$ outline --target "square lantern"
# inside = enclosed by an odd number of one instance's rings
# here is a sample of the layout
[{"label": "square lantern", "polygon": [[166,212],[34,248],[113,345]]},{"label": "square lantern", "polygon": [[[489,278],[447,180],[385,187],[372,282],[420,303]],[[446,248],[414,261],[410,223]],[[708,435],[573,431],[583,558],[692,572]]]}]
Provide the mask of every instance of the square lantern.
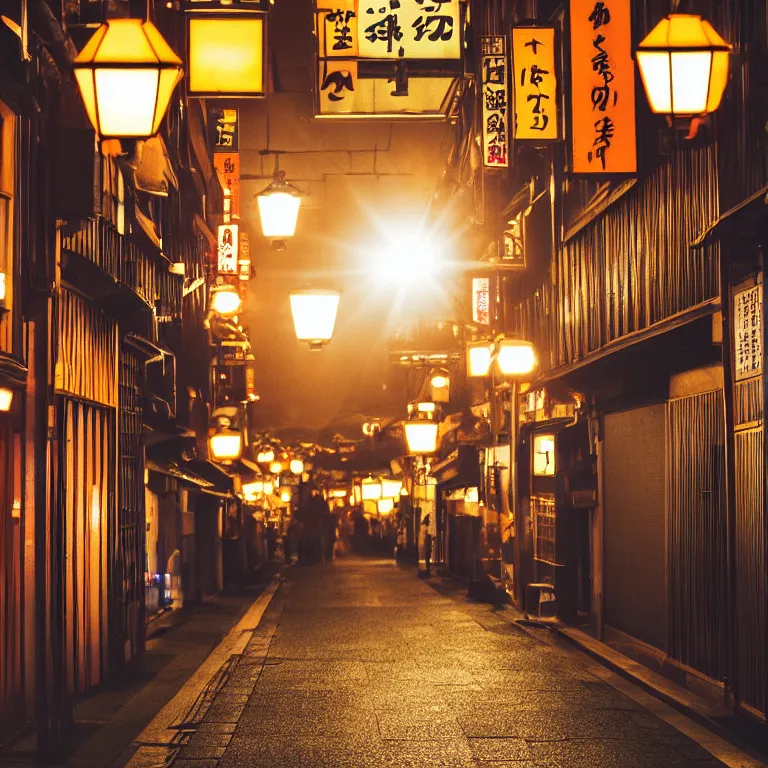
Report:
[{"label": "square lantern", "polygon": [[266,14],[231,12],[233,13],[191,14],[188,18],[188,70],[189,96],[210,98],[219,97],[260,97],[265,95],[266,49]]}]

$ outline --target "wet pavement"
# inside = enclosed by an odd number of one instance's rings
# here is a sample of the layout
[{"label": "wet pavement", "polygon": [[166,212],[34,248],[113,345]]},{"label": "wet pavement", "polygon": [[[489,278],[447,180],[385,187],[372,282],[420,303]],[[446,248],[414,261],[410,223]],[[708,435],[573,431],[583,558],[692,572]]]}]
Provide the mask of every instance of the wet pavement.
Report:
[{"label": "wet pavement", "polygon": [[243,654],[237,657],[173,762],[173,768],[468,768],[489,768],[506,764],[511,768],[633,768],[637,766],[723,766],[709,752],[589,672],[581,655],[539,641],[510,622],[507,612],[443,595],[416,577],[414,571],[386,561],[348,558],[323,566],[291,567]]}]

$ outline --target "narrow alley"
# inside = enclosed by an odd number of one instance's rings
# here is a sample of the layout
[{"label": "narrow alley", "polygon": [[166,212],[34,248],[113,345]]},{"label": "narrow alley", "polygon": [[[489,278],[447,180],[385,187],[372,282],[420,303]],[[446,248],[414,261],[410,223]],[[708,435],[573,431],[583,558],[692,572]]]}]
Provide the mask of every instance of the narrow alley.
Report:
[{"label": "narrow alley", "polygon": [[503,764],[517,768],[603,766],[696,766],[703,768],[722,764],[702,748],[593,675],[577,655],[541,642],[510,622],[507,611],[443,595],[405,569],[383,560],[346,558],[323,566],[290,568],[243,654],[237,659],[207,710],[186,726],[191,735],[172,763],[174,768],[297,768],[389,768],[475,768]]}]

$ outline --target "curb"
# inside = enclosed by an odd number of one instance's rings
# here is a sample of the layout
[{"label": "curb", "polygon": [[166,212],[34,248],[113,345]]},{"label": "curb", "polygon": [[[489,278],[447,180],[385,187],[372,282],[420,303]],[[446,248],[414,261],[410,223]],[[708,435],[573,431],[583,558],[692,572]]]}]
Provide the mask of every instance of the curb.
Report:
[{"label": "curb", "polygon": [[124,764],[125,768],[153,768],[166,765],[169,753],[178,747],[179,732],[177,724],[183,722],[186,715],[234,657],[242,654],[283,580],[283,576],[278,572],[234,627],[224,637],[195,672],[134,740],[128,749],[133,753]]},{"label": "curb", "polygon": [[[754,759],[766,763],[766,757],[752,746],[739,739],[737,735],[713,719],[706,701],[684,689],[676,690],[679,686],[602,643],[577,630],[559,625],[537,624],[537,626],[552,630],[610,670],[681,713]],[[724,716],[733,715],[729,710],[722,710]]]}]

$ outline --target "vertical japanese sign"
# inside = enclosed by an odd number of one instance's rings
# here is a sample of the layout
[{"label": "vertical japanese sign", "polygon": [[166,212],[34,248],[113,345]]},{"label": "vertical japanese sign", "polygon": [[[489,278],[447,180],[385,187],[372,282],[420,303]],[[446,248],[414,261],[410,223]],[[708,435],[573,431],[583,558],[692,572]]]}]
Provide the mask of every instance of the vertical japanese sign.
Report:
[{"label": "vertical japanese sign", "polygon": [[759,375],[763,370],[762,331],[762,286],[756,286],[734,295],[734,341],[735,377],[737,381],[754,376]]},{"label": "vertical japanese sign", "polygon": [[239,228],[237,224],[219,224],[218,231],[217,254],[217,270],[219,275],[236,275],[238,272],[238,242]]},{"label": "vertical japanese sign", "polygon": [[490,322],[490,278],[485,277],[473,278],[472,283],[472,299],[473,321],[487,326]]},{"label": "vertical japanese sign", "polygon": [[240,171],[239,154],[235,152],[220,153],[214,153],[214,164],[219,181],[223,189],[229,189],[231,198],[231,213],[234,215],[239,215],[240,211],[239,205],[240,201],[239,182],[240,184]]},{"label": "vertical japanese sign", "polygon": [[237,152],[239,140],[238,121],[238,109],[224,109],[216,107],[210,110],[209,117],[209,123],[211,127],[213,152]]},{"label": "vertical japanese sign", "polygon": [[559,125],[557,107],[557,81],[555,47],[555,28],[527,27],[512,29],[512,55],[514,123],[514,139],[519,140],[531,140],[535,142],[545,142],[556,141],[559,137]]},{"label": "vertical japanese sign", "polygon": [[637,171],[635,108],[635,77],[632,53],[630,0],[570,0],[571,70],[571,129],[572,171],[576,174],[631,174]]},{"label": "vertical japanese sign", "polygon": [[480,64],[483,136],[483,162],[486,167],[506,168],[509,164],[509,142],[508,73],[506,36],[483,36],[481,40],[481,57]]}]

